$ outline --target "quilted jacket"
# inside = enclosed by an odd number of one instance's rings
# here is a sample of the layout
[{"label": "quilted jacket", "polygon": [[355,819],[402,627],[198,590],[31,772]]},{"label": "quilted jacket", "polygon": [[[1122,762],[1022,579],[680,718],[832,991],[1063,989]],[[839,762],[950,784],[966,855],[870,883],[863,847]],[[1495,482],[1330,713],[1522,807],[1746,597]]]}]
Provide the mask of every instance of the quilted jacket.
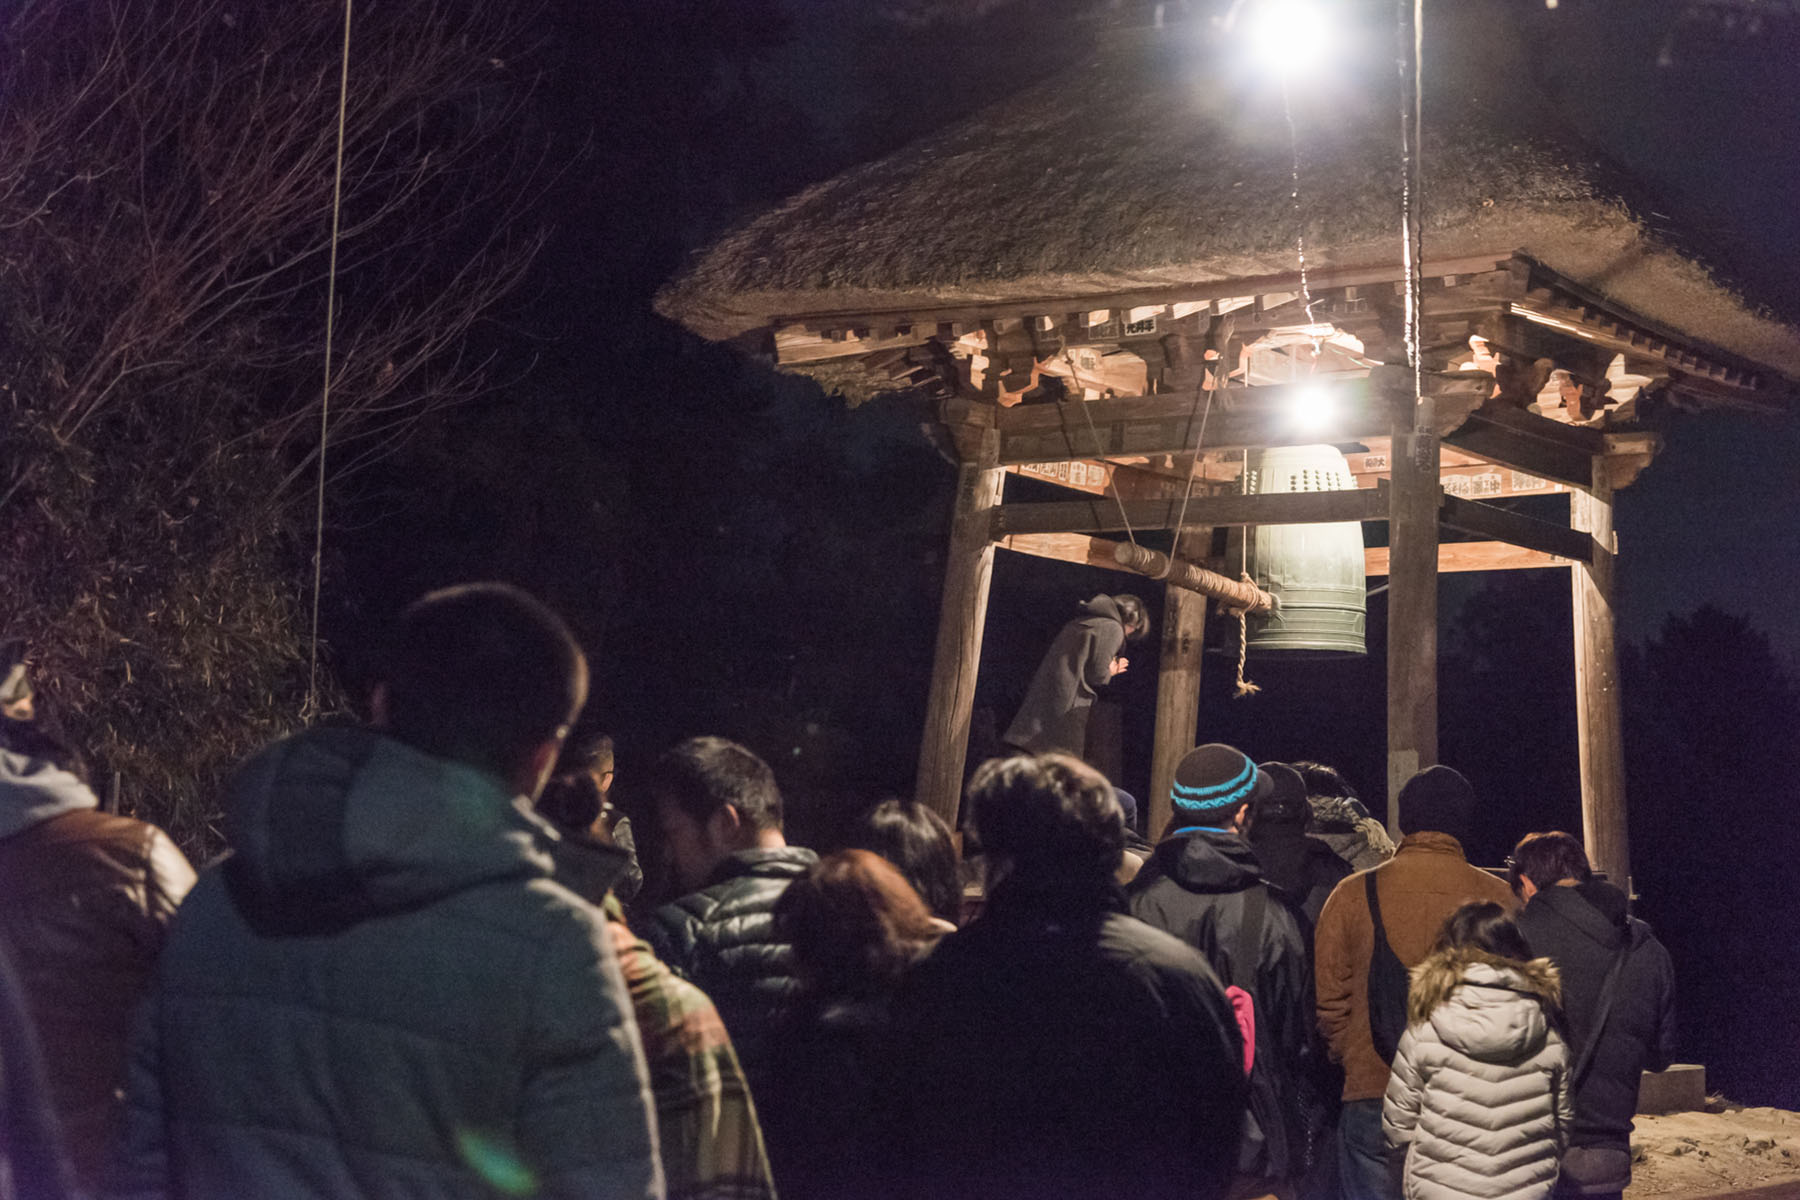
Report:
[{"label": "quilted jacket", "polygon": [[787,887],[818,861],[810,849],[786,846],[741,851],[730,855],[716,870],[708,886],[657,909],[644,931],[657,956],[706,992],[719,1010],[754,1090],[772,1031],[784,1019],[799,990],[792,946],[775,937],[773,908]]},{"label": "quilted jacket", "polygon": [[1390,1146],[1405,1149],[1404,1195],[1408,1200],[1540,1200],[1554,1190],[1572,1118],[1566,1049],[1549,1016],[1560,1000],[1557,969],[1544,958],[1524,963],[1464,951],[1435,953],[1412,971],[1408,1029],[1400,1041],[1383,1105],[1383,1128]]},{"label": "quilted jacket", "polygon": [[498,778],[361,729],[316,729],[277,744],[249,762],[233,783],[226,811],[233,857],[204,873],[174,922],[133,1041],[125,1147],[113,1194],[134,1197],[405,1200],[529,1194],[541,1199],[663,1196],[644,1058],[610,931],[600,913],[551,879],[550,831]]}]

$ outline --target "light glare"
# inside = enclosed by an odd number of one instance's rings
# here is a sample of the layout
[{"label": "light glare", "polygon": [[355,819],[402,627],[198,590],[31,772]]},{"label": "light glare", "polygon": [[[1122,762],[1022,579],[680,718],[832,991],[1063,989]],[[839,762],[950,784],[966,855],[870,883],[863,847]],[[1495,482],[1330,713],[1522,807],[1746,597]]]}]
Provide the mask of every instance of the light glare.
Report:
[{"label": "light glare", "polygon": [[1261,68],[1285,78],[1318,66],[1324,59],[1331,39],[1329,25],[1323,6],[1313,0],[1253,0],[1245,16],[1243,29],[1250,54]]},{"label": "light glare", "polygon": [[1292,399],[1292,414],[1296,425],[1303,430],[1316,431],[1330,424],[1337,413],[1331,392],[1325,387],[1318,385],[1307,385],[1296,390]]}]

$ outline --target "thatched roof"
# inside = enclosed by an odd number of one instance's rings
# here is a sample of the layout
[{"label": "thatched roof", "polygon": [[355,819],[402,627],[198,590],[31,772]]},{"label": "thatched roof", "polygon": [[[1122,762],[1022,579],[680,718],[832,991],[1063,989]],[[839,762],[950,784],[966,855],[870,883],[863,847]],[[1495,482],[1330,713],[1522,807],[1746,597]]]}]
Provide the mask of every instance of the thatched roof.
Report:
[{"label": "thatched roof", "polygon": [[[657,296],[658,311],[707,337],[723,339],[788,320],[1006,301],[1075,298],[1292,273],[1297,235],[1290,142],[1278,88],[1201,73],[1192,46],[1166,34],[1098,51],[1091,60],[908,147],[806,190],[727,236],[698,257]],[[1758,314],[1626,197],[1628,189],[1595,155],[1551,134],[1490,79],[1489,85],[1441,88],[1455,100],[1432,96],[1426,119],[1426,260],[1522,253],[1636,315],[1706,344],[1800,377],[1800,330]],[[1397,100],[1390,67],[1362,81],[1294,89],[1308,264],[1318,269],[1398,268],[1400,216]]]}]

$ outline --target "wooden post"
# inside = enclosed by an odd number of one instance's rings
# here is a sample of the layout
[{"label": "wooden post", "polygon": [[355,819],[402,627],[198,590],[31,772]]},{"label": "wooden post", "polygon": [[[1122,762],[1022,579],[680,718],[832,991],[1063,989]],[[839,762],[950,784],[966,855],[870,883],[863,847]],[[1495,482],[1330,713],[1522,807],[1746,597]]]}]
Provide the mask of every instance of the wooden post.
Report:
[{"label": "wooden post", "polygon": [[992,516],[1001,499],[1006,472],[996,466],[999,438],[991,429],[984,432],[976,460],[961,465],[950,534],[932,676],[918,766],[915,796],[956,828],[993,561]]},{"label": "wooden post", "polygon": [[1438,440],[1429,423],[1416,427],[1407,412],[1397,421],[1394,438],[1390,518],[1390,562],[1387,639],[1388,791],[1387,821],[1390,832],[1398,841],[1398,798],[1401,787],[1415,772],[1437,762],[1437,633],[1438,516],[1440,492]]},{"label": "wooden post", "polygon": [[[1177,766],[1186,753],[1194,747],[1199,713],[1203,645],[1208,599],[1204,595],[1180,586],[1165,585],[1157,700],[1150,792],[1145,798],[1146,834],[1153,842],[1161,837],[1171,818],[1170,792]],[[1173,549],[1176,557],[1202,561],[1209,552],[1212,534],[1210,529],[1200,529],[1180,535]]]},{"label": "wooden post", "polygon": [[1592,488],[1571,494],[1571,525],[1592,535],[1594,544],[1592,565],[1576,563],[1572,572],[1574,652],[1582,815],[1585,845],[1593,866],[1629,892],[1629,855],[1620,691],[1614,613],[1616,596],[1612,492],[1605,458],[1595,457]]}]

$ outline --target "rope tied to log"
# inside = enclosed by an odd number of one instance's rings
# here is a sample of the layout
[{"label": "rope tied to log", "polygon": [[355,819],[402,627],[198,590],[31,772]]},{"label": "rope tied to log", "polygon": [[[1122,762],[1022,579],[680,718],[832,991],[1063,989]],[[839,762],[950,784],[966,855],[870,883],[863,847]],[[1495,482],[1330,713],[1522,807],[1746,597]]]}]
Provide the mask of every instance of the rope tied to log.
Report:
[{"label": "rope tied to log", "polygon": [[[1248,608],[1235,608],[1238,628],[1238,647],[1234,694],[1233,699],[1240,699],[1260,692],[1260,686],[1246,678],[1247,643],[1247,626]],[[1241,581],[1254,587],[1254,581],[1248,572],[1241,572]]]}]

